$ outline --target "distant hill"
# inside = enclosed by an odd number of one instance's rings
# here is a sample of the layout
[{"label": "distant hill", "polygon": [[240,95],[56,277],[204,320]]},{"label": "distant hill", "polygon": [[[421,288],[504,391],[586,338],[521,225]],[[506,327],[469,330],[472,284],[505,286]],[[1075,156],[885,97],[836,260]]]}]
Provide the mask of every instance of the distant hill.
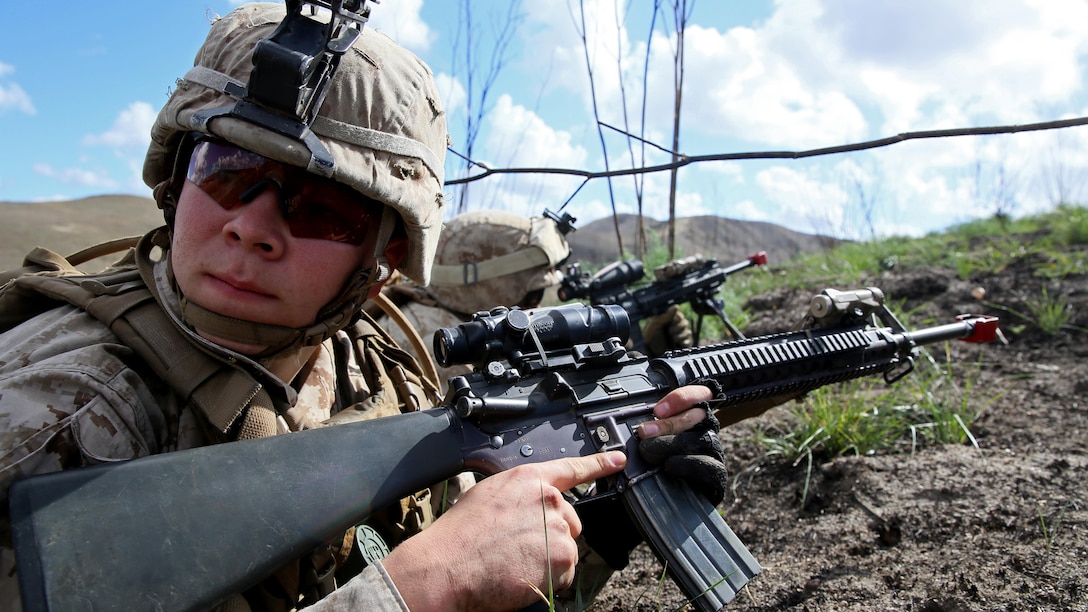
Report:
[{"label": "distant hill", "polygon": [[[141,235],[163,223],[162,213],[151,198],[125,195],[106,195],[68,201],[28,203],[0,202],[0,269],[19,267],[26,253],[39,245],[67,256],[94,244],[119,237]],[[713,216],[682,217],[677,220],[678,256],[701,254],[707,257],[715,257],[724,264],[738,263],[754,252],[766,251],[770,264],[784,262],[800,253],[822,251],[838,243],[837,239],[793,231],[771,223],[742,221]],[[593,266],[615,261],[619,256],[613,221],[610,217],[579,226],[568,238],[576,260]],[[627,257],[633,257],[637,224],[635,215],[620,215],[620,225]],[[646,219],[647,232],[655,234],[663,244],[667,233],[667,222]]]},{"label": "distant hill", "polygon": [[20,266],[26,253],[35,247],[45,247],[64,255],[69,255],[89,246],[119,237],[141,235],[163,223],[162,213],[152,198],[124,195],[107,195],[68,201],[25,203],[0,202],[0,269],[8,269]]},{"label": "distant hill", "polygon": [[[771,264],[784,262],[799,254],[826,250],[841,241],[830,237],[801,233],[770,223],[734,220],[716,216],[678,217],[676,233],[677,257],[700,254],[706,257],[716,258],[723,264],[735,263],[758,251],[765,251]],[[608,263],[620,258],[613,218],[607,217],[579,227],[567,239],[577,260],[593,265]],[[619,215],[620,232],[623,238],[627,258],[633,257],[637,227],[637,215]],[[645,223],[647,234],[655,234],[663,245],[667,240],[668,222],[646,218]]]}]

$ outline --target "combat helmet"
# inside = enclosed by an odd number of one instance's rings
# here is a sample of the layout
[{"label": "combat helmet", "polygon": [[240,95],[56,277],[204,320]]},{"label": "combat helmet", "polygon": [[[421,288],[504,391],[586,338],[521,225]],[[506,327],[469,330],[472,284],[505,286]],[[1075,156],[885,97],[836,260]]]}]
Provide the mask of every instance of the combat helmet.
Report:
[{"label": "combat helmet", "polygon": [[511,212],[496,210],[482,210],[463,213],[446,223],[437,251],[428,293],[443,306],[460,313],[470,314],[496,306],[516,306],[528,293],[560,284],[562,274],[557,267],[570,256],[570,248],[563,235],[571,229],[568,221],[565,226],[553,215],[547,214],[529,219]]},{"label": "combat helmet", "polygon": [[[317,344],[348,323],[376,285],[393,273],[383,255],[389,239],[399,224],[408,239],[407,256],[398,268],[410,278],[426,285],[443,218],[443,167],[447,139],[446,122],[430,69],[417,57],[374,29],[362,27],[370,13],[365,0],[287,0],[286,4],[261,3],[245,5],[216,20],[190,71],[183,77],[155,121],[143,174],[171,227],[176,198],[184,182],[185,142],[197,133],[221,139],[264,156],[333,179],[384,205],[373,269],[361,270],[347,283],[340,296],[322,310],[315,325],[306,329],[264,329],[254,323],[247,326],[262,338],[277,337],[267,354],[295,346]],[[189,304],[182,311],[189,324],[197,317],[229,338],[248,339],[229,335],[238,322]],[[303,4],[327,9],[303,11]]]}]

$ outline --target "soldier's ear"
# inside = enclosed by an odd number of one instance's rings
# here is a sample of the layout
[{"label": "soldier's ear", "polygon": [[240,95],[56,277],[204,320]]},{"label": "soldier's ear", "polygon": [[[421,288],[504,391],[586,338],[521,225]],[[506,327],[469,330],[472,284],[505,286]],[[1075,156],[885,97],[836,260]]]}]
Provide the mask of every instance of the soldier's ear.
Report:
[{"label": "soldier's ear", "polygon": [[[402,236],[391,238],[384,252],[386,260],[394,270],[397,269],[407,254],[409,244],[407,237]],[[388,280],[372,285],[368,293],[368,297],[372,299],[377,295]]]},{"label": "soldier's ear", "polygon": [[386,259],[393,269],[397,269],[407,254],[409,242],[405,236],[391,238],[384,252]]}]

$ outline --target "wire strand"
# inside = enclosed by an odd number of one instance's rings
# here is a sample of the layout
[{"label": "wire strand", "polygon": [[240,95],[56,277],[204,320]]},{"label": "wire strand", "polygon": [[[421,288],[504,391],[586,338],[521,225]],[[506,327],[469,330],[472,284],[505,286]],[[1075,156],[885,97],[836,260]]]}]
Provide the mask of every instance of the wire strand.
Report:
[{"label": "wire strand", "polygon": [[[603,171],[592,171],[568,168],[527,167],[515,168],[494,168],[469,160],[472,164],[486,169],[478,174],[446,181],[445,185],[449,186],[470,183],[493,175],[506,174],[543,174],[581,176],[588,181],[592,179],[667,171],[700,162],[769,159],[797,159],[865,150],[883,147],[910,140],[982,135],[992,135],[1069,128],[1088,124],[1088,116],[1069,119],[1027,124],[907,132],[879,139],[850,144],[799,151],[771,151],[710,154],[689,156],[683,155],[676,161],[670,163],[633,168]],[[464,156],[450,149],[452,153],[467,160]]]}]

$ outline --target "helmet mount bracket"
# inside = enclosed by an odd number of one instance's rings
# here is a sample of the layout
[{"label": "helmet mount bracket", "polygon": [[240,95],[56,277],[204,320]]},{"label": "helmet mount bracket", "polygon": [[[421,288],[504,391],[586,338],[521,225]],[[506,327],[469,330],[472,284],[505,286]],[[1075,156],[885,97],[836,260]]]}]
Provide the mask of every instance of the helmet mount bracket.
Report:
[{"label": "helmet mount bracket", "polygon": [[[235,84],[227,84],[226,92],[239,100],[232,108],[204,115],[199,119],[205,123],[213,117],[225,115],[237,117],[300,141],[306,145],[312,156],[307,170],[326,177],[332,176],[334,164],[332,156],[310,128],[320,109],[329,85],[343,55],[357,39],[370,14],[368,3],[378,0],[286,0],[287,14],[271,35],[261,41],[255,46],[252,58],[254,66],[247,86],[243,88]],[[303,14],[304,5],[310,5],[311,15],[320,7],[331,13],[327,24]]]}]

